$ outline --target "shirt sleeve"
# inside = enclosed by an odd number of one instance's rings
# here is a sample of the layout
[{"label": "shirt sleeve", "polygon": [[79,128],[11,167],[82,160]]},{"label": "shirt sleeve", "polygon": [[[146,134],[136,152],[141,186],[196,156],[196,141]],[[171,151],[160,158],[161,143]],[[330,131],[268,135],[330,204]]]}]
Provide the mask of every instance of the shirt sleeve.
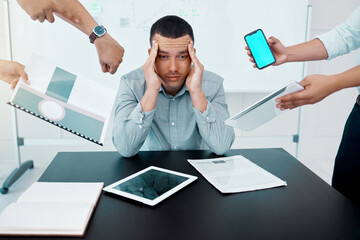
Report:
[{"label": "shirt sleeve", "polygon": [[115,110],[113,128],[112,138],[114,146],[122,156],[126,157],[130,157],[138,153],[144,142],[149,133],[150,129],[155,113],[155,109],[149,112],[143,112],[141,105],[138,101],[134,93],[128,84],[125,77],[122,77],[115,105],[116,106]]},{"label": "shirt sleeve", "polygon": [[360,47],[360,7],[355,10],[347,20],[347,21],[328,32],[324,34],[315,37],[322,41],[328,53],[328,61],[338,56],[349,53],[351,51]]},{"label": "shirt sleeve", "polygon": [[221,84],[220,88],[213,99],[207,103],[207,109],[202,113],[197,109],[193,107],[196,120],[199,130],[200,134],[209,147],[211,151],[218,155],[222,155],[228,151],[234,141],[235,137],[234,131],[232,127],[225,125],[224,121],[229,117],[229,113],[227,107],[223,85]]}]

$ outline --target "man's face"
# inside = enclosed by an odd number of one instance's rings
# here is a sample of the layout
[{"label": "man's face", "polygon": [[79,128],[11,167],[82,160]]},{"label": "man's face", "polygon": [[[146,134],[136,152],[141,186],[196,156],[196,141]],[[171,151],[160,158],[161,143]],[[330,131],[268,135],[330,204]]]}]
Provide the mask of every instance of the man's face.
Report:
[{"label": "man's face", "polygon": [[163,37],[159,34],[155,34],[153,40],[157,42],[159,47],[157,56],[155,62],[155,68],[157,73],[160,77],[164,88],[168,93],[172,94],[176,94],[181,88],[190,70],[191,64],[191,59],[188,52],[188,45],[191,40],[190,36],[186,35],[182,37],[174,39]]}]

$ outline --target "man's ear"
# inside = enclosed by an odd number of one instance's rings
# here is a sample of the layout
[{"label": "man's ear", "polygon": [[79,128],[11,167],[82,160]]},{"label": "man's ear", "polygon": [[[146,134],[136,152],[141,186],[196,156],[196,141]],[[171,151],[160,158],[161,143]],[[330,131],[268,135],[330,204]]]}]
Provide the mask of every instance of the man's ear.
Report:
[{"label": "man's ear", "polygon": [[149,48],[148,50],[148,54],[149,56],[151,52],[151,48]]}]

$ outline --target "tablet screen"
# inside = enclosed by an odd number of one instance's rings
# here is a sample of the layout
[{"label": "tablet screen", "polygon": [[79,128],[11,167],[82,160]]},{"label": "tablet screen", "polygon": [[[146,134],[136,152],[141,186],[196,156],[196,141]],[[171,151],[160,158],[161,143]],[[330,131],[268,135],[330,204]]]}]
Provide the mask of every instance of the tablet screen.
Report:
[{"label": "tablet screen", "polygon": [[136,200],[150,205],[154,205],[166,198],[187,185],[193,181],[197,179],[197,177],[173,171],[152,166],[147,168],[128,177],[118,181],[104,188],[104,190],[110,192]]},{"label": "tablet screen", "polygon": [[186,181],[188,178],[153,169],[145,172],[127,181],[114,186],[113,188],[122,191],[152,200],[158,197],[177,186],[182,183]]}]

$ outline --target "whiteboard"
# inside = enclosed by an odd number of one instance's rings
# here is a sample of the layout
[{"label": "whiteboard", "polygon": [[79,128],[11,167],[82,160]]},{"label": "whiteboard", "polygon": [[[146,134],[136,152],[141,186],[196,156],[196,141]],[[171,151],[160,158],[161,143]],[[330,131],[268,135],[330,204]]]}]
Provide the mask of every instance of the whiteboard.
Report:
[{"label": "whiteboard", "polygon": [[258,28],[262,29],[267,37],[274,36],[280,39],[286,46],[306,41],[308,0],[252,0],[247,1],[239,0],[133,0],[80,0],[99,24],[104,25],[108,31],[125,49],[125,53],[123,61],[115,75],[106,74],[102,73],[94,44],[90,44],[87,36],[72,26],[57,18],[54,24],[33,22],[14,0],[10,0],[10,11],[13,55],[15,60],[25,63],[33,51],[62,67],[77,74],[82,75],[106,85],[117,88],[122,75],[144,64],[148,55],[150,27],[155,21],[163,16],[171,14],[180,16],[187,20],[193,27],[198,58],[207,69],[224,77],[225,92],[271,92],[283,86],[292,81],[300,81],[303,73],[303,63],[290,63],[276,67],[269,67],[263,70],[254,69],[249,61],[245,49],[244,35]]}]

